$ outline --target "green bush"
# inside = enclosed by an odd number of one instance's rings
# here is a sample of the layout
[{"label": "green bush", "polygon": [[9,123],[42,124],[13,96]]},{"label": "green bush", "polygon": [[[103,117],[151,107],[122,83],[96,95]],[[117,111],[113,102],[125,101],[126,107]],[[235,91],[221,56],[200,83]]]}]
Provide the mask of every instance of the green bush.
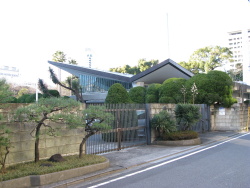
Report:
[{"label": "green bush", "polygon": [[166,110],[162,110],[159,114],[155,114],[150,123],[151,123],[151,127],[155,129],[158,133],[158,136],[161,137],[163,136],[163,134],[176,131],[177,130],[176,123],[174,119]]},{"label": "green bush", "polygon": [[114,84],[109,88],[107,96],[105,100],[105,103],[117,104],[120,103],[132,103],[132,101],[129,96],[128,92],[126,90],[122,85],[123,84],[117,83],[115,84]]},{"label": "green bush", "polygon": [[194,131],[178,131],[176,132],[172,132],[164,134],[163,139],[164,140],[185,140],[198,138],[198,133]]},{"label": "green bush", "polygon": [[156,84],[157,83],[153,84],[150,84],[146,90],[146,103],[158,103],[159,99],[159,89],[161,86],[161,84]]},{"label": "green bush", "polygon": [[50,94],[43,94],[44,99],[45,98],[52,97],[60,97],[60,93],[56,90],[48,90],[48,93]]},{"label": "green bush", "polygon": [[196,84],[198,90],[198,94],[195,98],[195,103],[198,104],[206,104],[210,105],[215,104],[220,104],[225,107],[229,107],[236,102],[237,102],[237,100],[233,98],[232,94],[233,90],[233,83],[231,78],[225,72],[219,71],[214,71],[216,70],[212,71],[211,71],[206,74],[197,74],[190,78],[186,83],[186,87],[188,92],[187,97],[189,100],[189,102],[192,102],[191,97],[192,99],[192,93],[190,92],[191,88],[194,83]]},{"label": "green bush", "polygon": [[165,80],[159,89],[159,102],[162,103],[177,103],[184,102],[184,98],[182,92],[181,93],[181,89],[185,84],[185,83],[187,80],[183,78],[170,78],[166,80]]},{"label": "green bush", "polygon": [[137,103],[141,104],[145,103],[145,99],[146,89],[147,88],[140,86],[132,88],[131,88],[129,92],[129,96],[131,100],[135,103]]},{"label": "green bush", "polygon": [[190,104],[177,104],[175,108],[175,115],[177,122],[178,125],[180,130],[184,131],[189,130],[191,130],[192,126],[197,122],[198,122],[201,116],[200,113],[199,106],[194,105]]}]

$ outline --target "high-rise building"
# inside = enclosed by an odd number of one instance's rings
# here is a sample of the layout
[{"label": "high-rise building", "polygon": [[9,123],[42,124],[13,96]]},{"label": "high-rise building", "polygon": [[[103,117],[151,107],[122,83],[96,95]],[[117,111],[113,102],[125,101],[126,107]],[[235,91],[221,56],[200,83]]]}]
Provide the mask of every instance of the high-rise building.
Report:
[{"label": "high-rise building", "polygon": [[230,69],[235,69],[237,64],[242,64],[243,66],[243,82],[244,82],[250,85],[250,29],[243,29],[245,30],[240,30],[229,32],[228,31],[229,36],[228,37],[228,41],[229,47],[233,53],[233,59],[234,61],[230,63]]},{"label": "high-rise building", "polygon": [[0,65],[0,77],[2,77],[6,79],[10,79],[17,78],[20,76],[19,71],[19,69],[17,67],[4,65]]}]

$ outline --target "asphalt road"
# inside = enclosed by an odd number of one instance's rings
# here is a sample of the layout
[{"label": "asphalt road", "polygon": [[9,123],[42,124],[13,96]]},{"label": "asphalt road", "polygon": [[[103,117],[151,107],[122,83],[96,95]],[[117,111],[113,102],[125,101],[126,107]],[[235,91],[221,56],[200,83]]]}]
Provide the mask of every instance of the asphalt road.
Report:
[{"label": "asphalt road", "polygon": [[108,178],[86,185],[86,183],[76,187],[85,187],[118,188],[191,188],[250,188],[250,164],[249,160],[250,154],[250,135],[248,134],[243,136],[242,135],[236,138],[210,146],[198,150],[194,150],[189,153],[186,153],[167,160],[148,165],[141,168],[115,175],[110,178]]}]

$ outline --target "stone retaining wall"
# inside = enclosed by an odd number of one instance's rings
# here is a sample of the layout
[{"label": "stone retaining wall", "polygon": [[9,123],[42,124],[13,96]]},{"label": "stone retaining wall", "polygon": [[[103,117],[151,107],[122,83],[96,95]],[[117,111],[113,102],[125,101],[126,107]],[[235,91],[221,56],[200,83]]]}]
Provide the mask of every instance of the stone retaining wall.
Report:
[{"label": "stone retaining wall", "polygon": [[247,124],[248,112],[248,106],[244,104],[242,104],[236,103],[238,104],[234,104],[231,108],[215,107],[211,106],[211,113],[212,113],[211,117],[211,121],[212,125],[211,124],[211,129],[217,131],[240,131],[246,129]]},{"label": "stone retaining wall", "polygon": [[[46,133],[49,130],[43,126],[41,128],[41,133],[44,133],[40,137],[39,145],[40,159],[48,158],[53,155],[59,153],[63,155],[70,155],[79,153],[79,146],[83,137],[84,137],[85,132],[83,128],[70,129],[64,124],[56,123],[47,121],[46,124],[50,125],[54,129],[56,130],[56,136],[50,136]],[[12,146],[9,153],[6,162],[7,166],[8,165],[25,162],[32,161],[34,160],[34,151],[35,139],[33,131],[35,127],[35,123],[26,123],[14,122],[8,123],[2,121],[0,124],[5,125],[10,129],[11,133],[9,133],[10,138]],[[18,106],[18,104],[13,104],[8,104],[8,108],[1,109],[1,113],[5,116],[8,121],[9,118],[8,111],[10,111]],[[26,104],[19,104],[21,107]],[[83,151],[85,154],[85,146]]]}]

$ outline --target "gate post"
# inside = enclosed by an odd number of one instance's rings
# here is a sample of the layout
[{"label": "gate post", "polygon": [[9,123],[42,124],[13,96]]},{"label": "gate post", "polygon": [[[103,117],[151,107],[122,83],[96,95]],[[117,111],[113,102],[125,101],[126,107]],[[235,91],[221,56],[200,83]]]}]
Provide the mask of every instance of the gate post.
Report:
[{"label": "gate post", "polygon": [[145,120],[146,118],[146,141],[147,145],[150,145],[151,143],[151,133],[150,118],[150,104],[145,104],[146,116]]},{"label": "gate post", "polygon": [[118,151],[121,150],[121,128],[118,128],[117,131],[117,138],[118,148],[117,149]]}]

